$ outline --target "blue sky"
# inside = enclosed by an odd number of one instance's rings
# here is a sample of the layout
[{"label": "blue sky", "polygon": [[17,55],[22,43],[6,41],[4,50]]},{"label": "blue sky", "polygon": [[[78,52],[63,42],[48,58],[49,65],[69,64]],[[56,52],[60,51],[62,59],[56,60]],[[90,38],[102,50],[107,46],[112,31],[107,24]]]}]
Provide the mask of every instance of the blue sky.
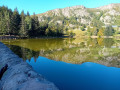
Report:
[{"label": "blue sky", "polygon": [[31,15],[32,13],[33,15],[33,11],[34,12],[37,14],[45,12],[49,10],[55,9],[58,8],[62,8],[71,6],[80,5],[84,5],[85,7],[92,8],[101,6],[106,5],[112,3],[120,3],[120,0],[0,0],[0,6],[4,6],[3,5],[7,6],[13,10],[17,7],[20,13],[23,9],[25,12],[29,11]]}]

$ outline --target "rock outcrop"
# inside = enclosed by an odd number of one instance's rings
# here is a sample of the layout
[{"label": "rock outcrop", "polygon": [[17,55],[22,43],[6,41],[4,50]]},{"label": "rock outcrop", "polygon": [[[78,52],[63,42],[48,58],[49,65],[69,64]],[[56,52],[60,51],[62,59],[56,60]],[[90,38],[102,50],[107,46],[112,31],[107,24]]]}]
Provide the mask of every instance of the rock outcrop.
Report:
[{"label": "rock outcrop", "polygon": [[7,69],[2,76],[0,82],[0,90],[58,90],[58,88],[52,83],[48,81],[41,75],[40,75],[33,70],[31,66],[30,66],[16,55],[6,46],[2,43],[0,41],[0,69],[6,65],[6,64],[8,65]]},{"label": "rock outcrop", "polygon": [[[63,22],[64,25],[66,21],[69,22],[69,24],[74,24],[78,25],[78,23],[89,25],[95,22],[95,20],[97,20],[96,22],[99,22],[103,24],[104,25],[112,24],[113,25],[117,25],[119,24],[120,12],[120,3],[115,4],[117,3],[113,4],[111,4],[95,8],[87,8],[83,6],[79,5],[78,6],[68,7],[60,9],[56,9],[48,11],[44,13],[40,14],[37,15],[40,22],[48,22],[49,24],[52,23],[57,23],[57,21],[59,21]],[[66,20],[65,19],[66,17]]]}]

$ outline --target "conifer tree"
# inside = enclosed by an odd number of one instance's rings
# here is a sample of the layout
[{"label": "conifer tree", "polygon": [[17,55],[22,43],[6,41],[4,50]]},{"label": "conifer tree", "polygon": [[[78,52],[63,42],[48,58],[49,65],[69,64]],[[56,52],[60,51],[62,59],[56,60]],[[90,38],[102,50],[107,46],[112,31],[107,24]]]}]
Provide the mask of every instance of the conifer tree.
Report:
[{"label": "conifer tree", "polygon": [[13,13],[12,17],[11,18],[11,26],[10,24],[11,29],[11,33],[14,35],[18,35],[20,28],[20,20],[21,22],[20,16],[18,12],[17,8],[16,8]]},{"label": "conifer tree", "polygon": [[40,26],[39,21],[37,16],[35,14],[35,12],[32,18],[32,30],[33,36],[38,36],[39,33],[40,35],[40,30],[39,32]]},{"label": "conifer tree", "polygon": [[25,37],[27,34],[26,28],[25,17],[24,11],[22,11],[21,14],[20,18],[21,16],[20,29],[19,33],[21,37]]},{"label": "conifer tree", "polygon": [[26,16],[25,19],[25,25],[27,37],[30,37],[30,33],[32,29],[32,20],[30,16]]}]

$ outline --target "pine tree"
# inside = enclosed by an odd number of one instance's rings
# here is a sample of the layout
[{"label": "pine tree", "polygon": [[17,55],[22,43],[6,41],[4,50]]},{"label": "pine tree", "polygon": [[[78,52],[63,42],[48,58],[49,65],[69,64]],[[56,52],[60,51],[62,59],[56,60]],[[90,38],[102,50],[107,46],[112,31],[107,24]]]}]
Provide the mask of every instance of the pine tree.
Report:
[{"label": "pine tree", "polygon": [[20,25],[20,29],[19,33],[21,37],[25,37],[27,34],[26,28],[25,17],[24,11],[22,11],[21,14],[21,20]]},{"label": "pine tree", "polygon": [[6,12],[5,16],[6,20],[7,32],[8,35],[9,33],[9,36],[11,31],[10,26],[10,13],[8,12]]},{"label": "pine tree", "polygon": [[18,35],[20,28],[20,20],[21,22],[20,16],[18,12],[17,8],[16,8],[13,13],[12,17],[11,18],[11,23],[10,27],[11,29],[11,34],[16,35]]},{"label": "pine tree", "polygon": [[30,16],[29,12],[27,10],[27,16]]},{"label": "pine tree", "polygon": [[40,26],[38,18],[35,14],[35,12],[32,18],[32,30],[33,36],[38,36],[40,33],[39,28],[40,30]]},{"label": "pine tree", "polygon": [[30,16],[26,16],[25,18],[25,22],[26,26],[25,24],[26,32],[27,36],[30,37],[30,33],[32,29],[32,20]]}]

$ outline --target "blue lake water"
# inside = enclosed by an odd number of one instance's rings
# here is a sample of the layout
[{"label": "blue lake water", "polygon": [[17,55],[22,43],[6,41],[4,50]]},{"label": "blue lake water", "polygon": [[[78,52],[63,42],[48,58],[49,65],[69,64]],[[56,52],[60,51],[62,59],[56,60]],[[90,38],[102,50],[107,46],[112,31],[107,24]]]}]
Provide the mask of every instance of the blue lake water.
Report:
[{"label": "blue lake water", "polygon": [[27,59],[27,63],[31,65],[35,71],[36,71],[41,74],[46,78],[52,82],[54,82],[57,87],[59,87],[60,90],[120,90],[120,68],[111,67],[107,67],[103,65],[98,64],[90,62],[87,62],[80,65],[81,64],[71,64],[59,61],[56,61],[48,59],[44,57],[39,56],[36,61],[36,63],[34,58],[31,58],[30,63]]},{"label": "blue lake water", "polygon": [[108,38],[99,38],[95,39],[87,38],[78,38],[74,39],[67,38],[63,39],[31,39],[11,40],[3,40],[2,42],[8,46],[12,51],[33,67],[34,70],[43,76],[48,80],[52,82],[61,90],[120,90],[120,40],[117,40]]}]

